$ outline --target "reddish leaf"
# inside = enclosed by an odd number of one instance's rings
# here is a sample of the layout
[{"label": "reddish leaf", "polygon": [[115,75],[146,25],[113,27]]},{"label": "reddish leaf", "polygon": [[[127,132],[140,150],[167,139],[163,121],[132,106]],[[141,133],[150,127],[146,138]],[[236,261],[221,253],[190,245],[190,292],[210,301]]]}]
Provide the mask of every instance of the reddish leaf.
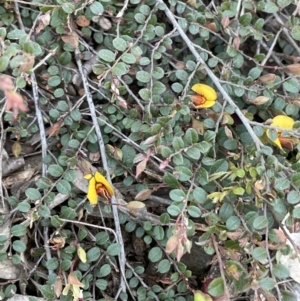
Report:
[{"label": "reddish leaf", "polygon": [[49,132],[49,137],[56,136],[57,136],[60,130],[62,123],[62,121],[58,121],[60,122],[57,122],[50,127]]},{"label": "reddish leaf", "polygon": [[179,243],[176,250],[176,258],[179,263],[181,259],[181,258],[184,254],[184,246],[180,243]]},{"label": "reddish leaf", "polygon": [[169,163],[170,161],[170,159],[168,159],[164,160],[164,161],[160,163],[159,168],[160,170],[164,170]]},{"label": "reddish leaf", "polygon": [[19,110],[24,111],[28,111],[28,107],[23,103],[23,99],[21,95],[19,93],[11,91],[7,91],[5,92],[6,100],[6,109],[7,111],[12,110],[14,118],[16,118],[18,115]]},{"label": "reddish leaf", "polygon": [[121,107],[125,109],[127,109],[128,105],[127,107],[127,103],[125,99],[120,96],[117,96],[117,104]]},{"label": "reddish leaf", "polygon": [[15,88],[15,87],[12,80],[9,76],[5,75],[0,75],[0,89],[4,91],[4,92],[12,90],[16,89]]}]

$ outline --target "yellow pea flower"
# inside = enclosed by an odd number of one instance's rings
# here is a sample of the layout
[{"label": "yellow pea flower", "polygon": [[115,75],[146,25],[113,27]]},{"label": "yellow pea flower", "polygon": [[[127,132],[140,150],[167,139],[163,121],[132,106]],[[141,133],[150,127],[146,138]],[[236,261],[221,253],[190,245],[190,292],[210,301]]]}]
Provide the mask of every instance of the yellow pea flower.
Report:
[{"label": "yellow pea flower", "polygon": [[100,172],[96,171],[94,175],[90,174],[83,175],[85,179],[89,180],[88,190],[87,197],[92,205],[94,205],[98,203],[98,196],[100,196],[108,200],[110,200],[114,193],[113,187],[111,185],[106,179]]},{"label": "yellow pea flower", "polygon": [[73,299],[73,301],[77,301],[83,299],[82,290],[79,288],[84,288],[85,285],[79,281],[75,274],[71,272],[68,277],[68,282],[62,293],[62,295],[67,295],[69,291],[72,291]]},{"label": "yellow pea flower", "polygon": [[[292,118],[284,115],[279,115],[275,117],[274,116],[271,126],[278,127],[284,129],[289,130],[293,129],[293,126],[295,122]],[[281,149],[284,147],[290,150],[294,149],[293,148],[294,140],[293,138],[281,137],[281,131],[277,130],[278,137],[272,142],[275,144]],[[269,128],[266,132],[267,135],[270,139],[270,131]]]},{"label": "yellow pea flower", "polygon": [[191,95],[192,100],[195,108],[199,109],[212,107],[216,102],[217,98],[217,94],[215,90],[211,87],[207,85],[203,84],[196,84],[192,86],[191,90],[197,93],[197,95]]}]

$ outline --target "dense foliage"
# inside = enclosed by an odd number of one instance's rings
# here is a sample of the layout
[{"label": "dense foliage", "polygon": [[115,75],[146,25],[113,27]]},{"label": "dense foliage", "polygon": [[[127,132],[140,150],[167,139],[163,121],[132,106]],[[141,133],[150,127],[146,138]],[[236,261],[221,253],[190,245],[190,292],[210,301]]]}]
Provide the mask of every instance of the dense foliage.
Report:
[{"label": "dense foliage", "polygon": [[[49,299],[59,298],[63,301],[89,299],[101,300],[115,298],[123,300],[227,300],[234,297],[247,297],[253,300],[296,300],[293,282],[300,282],[299,277],[289,265],[297,255],[297,223],[300,217],[299,110],[300,5],[289,0],[242,1],[114,0],[56,0],[0,1],[0,89],[3,97],[1,115],[2,192],[0,244],[0,263],[11,264],[18,269],[18,276],[1,281],[0,298],[11,298],[16,292]],[[193,259],[195,267],[204,252],[212,258],[203,275],[195,277],[188,266],[180,260],[197,245],[203,251]],[[11,174],[16,158],[24,165],[22,172]],[[210,274],[211,267],[217,267],[218,273]],[[299,264],[296,260],[292,265],[299,270]]]}]

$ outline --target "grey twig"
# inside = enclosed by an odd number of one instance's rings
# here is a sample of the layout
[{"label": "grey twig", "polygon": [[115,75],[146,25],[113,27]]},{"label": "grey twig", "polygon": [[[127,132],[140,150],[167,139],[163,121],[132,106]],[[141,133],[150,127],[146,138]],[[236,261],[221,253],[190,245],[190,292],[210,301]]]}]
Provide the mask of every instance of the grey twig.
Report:
[{"label": "grey twig", "polygon": [[159,4],[160,3],[166,6],[164,11],[166,15],[173,25],[177,30],[189,49],[195,57],[198,63],[199,62],[205,66],[204,68],[208,75],[214,83],[222,95],[225,101],[226,101],[234,108],[235,112],[243,123],[254,142],[257,149],[259,150],[263,144],[256,135],[253,130],[248,120],[244,115],[240,109],[224,89],[221,84],[220,81],[206,64],[199,54],[194,45],[180,26],[175,18],[173,14],[169,9],[164,3],[163,0],[158,0]]},{"label": "grey twig", "polygon": [[274,15],[275,17],[278,22],[282,27],[283,32],[291,45],[294,47],[298,54],[299,56],[300,54],[300,49],[296,42],[295,41],[290,35],[290,34],[288,30],[285,26],[285,24],[282,20],[278,13],[274,13]]},{"label": "grey twig", "polygon": [[282,29],[282,27],[277,33],[271,46],[268,51],[268,52],[266,56],[261,64],[263,67],[269,59],[270,57],[273,53],[274,47],[276,46],[277,42],[278,39],[281,33]]},{"label": "grey twig", "polygon": [[[46,176],[47,169],[47,165],[43,162],[47,154],[47,146],[46,135],[43,120],[42,114],[40,108],[38,96],[38,88],[34,71],[31,75],[32,88],[33,94],[33,98],[35,105],[36,115],[40,132],[41,141],[42,155],[42,176]],[[44,238],[44,244],[47,260],[49,260],[52,258],[48,240],[48,227],[45,227],[43,232]],[[53,272],[52,270],[48,270],[49,274]]]},{"label": "grey twig", "polygon": [[[92,97],[90,92],[89,85],[88,81],[84,74],[81,60],[77,58],[80,57],[80,53],[77,48],[75,51],[76,56],[76,60],[79,71],[81,75],[84,88],[92,119],[93,124],[98,138],[99,147],[101,155],[103,167],[106,172],[107,181],[111,183],[111,181],[107,161],[105,147],[103,140],[102,135],[99,124],[97,119],[96,112]],[[125,265],[126,261],[125,254],[123,239],[118,216],[118,210],[116,206],[112,206],[112,208],[115,224],[115,228],[118,242],[121,246],[121,250],[119,255],[120,267],[121,271],[120,288],[115,299],[117,299],[121,291],[126,291],[125,279],[123,277],[125,274]],[[115,196],[112,196],[112,203],[117,203]]]}]

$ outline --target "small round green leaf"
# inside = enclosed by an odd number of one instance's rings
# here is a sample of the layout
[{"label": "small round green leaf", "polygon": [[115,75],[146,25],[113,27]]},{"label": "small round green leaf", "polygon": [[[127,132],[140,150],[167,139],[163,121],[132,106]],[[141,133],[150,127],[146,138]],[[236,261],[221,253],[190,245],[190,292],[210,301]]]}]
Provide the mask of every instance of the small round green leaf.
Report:
[{"label": "small round green leaf", "polygon": [[107,287],[108,284],[106,280],[102,279],[98,279],[95,284],[96,284],[96,285],[100,290],[104,291]]},{"label": "small round green leaf", "polygon": [[98,277],[105,277],[111,273],[111,268],[109,264],[103,264],[105,265],[101,266],[100,270],[98,275],[100,276]]},{"label": "small round green leaf", "polygon": [[24,242],[20,240],[17,240],[13,242],[13,249],[17,252],[24,252],[26,250],[26,246]]},{"label": "small round green leaf", "polygon": [[136,74],[136,78],[143,83],[148,83],[150,81],[151,77],[149,73],[148,72],[141,70],[143,71],[138,71]]},{"label": "small round green leaf", "polygon": [[226,222],[226,226],[229,231],[233,231],[237,229],[240,225],[241,223],[240,219],[236,216],[231,216],[231,218],[230,216]]},{"label": "small round green leaf", "polygon": [[59,265],[58,259],[56,257],[52,257],[54,258],[50,258],[49,261],[48,259],[45,265],[48,270],[55,270]]},{"label": "small round green leaf", "polygon": [[201,214],[201,210],[198,207],[194,206],[189,206],[188,209],[188,214],[192,217],[196,218],[200,217],[202,213]]},{"label": "small round green leaf", "polygon": [[158,79],[158,80],[164,77],[164,70],[160,67],[157,66],[153,68],[153,70],[152,74],[153,78]]},{"label": "small round green leaf", "polygon": [[48,80],[48,82],[47,80],[49,86],[51,87],[55,87],[59,85],[60,85],[61,81],[61,77],[56,75],[57,76],[51,76]]},{"label": "small round green leaf", "polygon": [[71,187],[70,183],[68,181],[64,180],[59,180],[57,183],[56,188],[59,193],[66,195],[70,193],[72,188]]},{"label": "small round green leaf", "polygon": [[158,272],[163,273],[167,273],[170,269],[171,265],[169,260],[168,259],[164,259],[160,261],[158,265]]},{"label": "small round green leaf", "polygon": [[152,92],[153,90],[153,94],[158,95],[162,94],[166,91],[166,87],[163,83],[156,81],[158,82],[154,82]]},{"label": "small round green leaf", "polygon": [[253,222],[253,227],[258,230],[261,230],[267,227],[268,225],[268,221],[266,217],[264,216],[259,216],[255,218]]},{"label": "small round green leaf", "polygon": [[75,9],[74,4],[70,3],[63,3],[62,6],[63,11],[67,13],[68,14],[69,14],[73,13],[74,9]]},{"label": "small round green leaf", "polygon": [[21,212],[26,213],[30,210],[31,206],[30,205],[27,201],[22,201],[24,202],[19,203],[17,207],[17,209]]},{"label": "small round green leaf", "polygon": [[125,53],[121,56],[121,60],[125,63],[130,64],[135,64],[136,62],[136,56],[132,55],[134,54],[129,53]]},{"label": "small round green leaf", "polygon": [[0,57],[0,72],[4,72],[8,67],[10,60],[9,56],[4,55]]},{"label": "small round green leaf", "polygon": [[38,214],[42,217],[46,217],[44,218],[50,217],[51,213],[50,208],[49,210],[48,206],[44,205],[41,205],[38,210]]},{"label": "small round green leaf", "polygon": [[207,200],[207,194],[204,189],[200,187],[196,187],[193,192],[193,196],[196,202],[200,203],[201,204],[205,203]]},{"label": "small round green leaf", "polygon": [[122,76],[128,73],[128,69],[127,65],[123,62],[119,62],[113,67],[112,71],[113,75],[118,76]]},{"label": "small round green leaf", "polygon": [[268,277],[261,279],[259,282],[261,288],[265,290],[272,290],[275,286],[276,283],[275,282],[272,278]]},{"label": "small round green leaf", "polygon": [[121,245],[118,243],[112,243],[114,244],[110,244],[110,245],[107,249],[107,253],[111,256],[115,256],[119,255],[119,254],[121,250]]},{"label": "small round green leaf", "polygon": [[265,249],[266,248],[260,247],[258,247],[254,249],[252,253],[253,258],[257,260],[262,261],[266,259],[267,259],[267,253]]},{"label": "small round green leaf", "polygon": [[284,279],[289,277],[290,273],[288,268],[282,264],[278,263],[273,266],[273,270],[272,270],[275,276],[276,277],[280,279]]},{"label": "small round green leaf", "polygon": [[98,247],[94,247],[92,248],[88,251],[86,255],[87,255],[87,262],[93,262],[99,259],[101,252],[100,254],[100,249]]},{"label": "small round green leaf", "polygon": [[172,200],[176,202],[181,202],[186,198],[186,194],[183,190],[179,189],[174,189],[170,191],[169,195]]},{"label": "small round green leaf", "polygon": [[157,262],[161,259],[163,254],[161,249],[159,247],[155,247],[151,249],[148,254],[148,259],[152,262]]},{"label": "small round green leaf", "polygon": [[75,149],[78,149],[80,145],[80,142],[79,141],[75,139],[71,139],[68,143],[68,146]]},{"label": "small round green leaf", "polygon": [[126,50],[127,46],[127,42],[124,39],[120,38],[115,38],[112,42],[115,49],[119,51],[123,51],[122,52]]},{"label": "small round green leaf", "polygon": [[214,297],[218,297],[224,294],[224,285],[223,281],[221,277],[217,277],[219,278],[216,278],[209,284],[208,289],[208,293]]},{"label": "small round green leaf", "polygon": [[104,12],[104,8],[102,4],[100,2],[96,1],[89,7],[92,13],[96,15],[100,15]]},{"label": "small round green leaf", "polygon": [[54,164],[53,164],[49,166],[48,171],[49,174],[54,177],[60,177],[63,173],[63,169],[60,165]]},{"label": "small round green leaf", "polygon": [[35,201],[41,198],[41,194],[37,189],[33,188],[28,188],[27,190],[26,188],[25,194],[29,199]]},{"label": "small round green leaf", "polygon": [[107,62],[112,62],[114,61],[116,57],[114,53],[111,51],[107,49],[103,49],[99,51],[98,54],[101,59]]}]

